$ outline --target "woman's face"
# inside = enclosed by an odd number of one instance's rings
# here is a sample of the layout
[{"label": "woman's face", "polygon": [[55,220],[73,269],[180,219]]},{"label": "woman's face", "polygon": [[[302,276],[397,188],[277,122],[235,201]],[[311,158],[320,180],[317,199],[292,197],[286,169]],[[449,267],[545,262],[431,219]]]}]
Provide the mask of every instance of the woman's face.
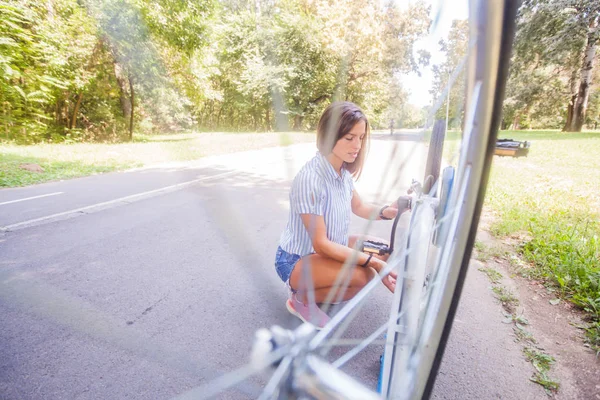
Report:
[{"label": "woman's face", "polygon": [[352,127],[349,132],[337,141],[332,151],[333,155],[347,163],[353,163],[357,158],[362,146],[362,142],[366,134],[366,125],[365,121],[361,120]]}]

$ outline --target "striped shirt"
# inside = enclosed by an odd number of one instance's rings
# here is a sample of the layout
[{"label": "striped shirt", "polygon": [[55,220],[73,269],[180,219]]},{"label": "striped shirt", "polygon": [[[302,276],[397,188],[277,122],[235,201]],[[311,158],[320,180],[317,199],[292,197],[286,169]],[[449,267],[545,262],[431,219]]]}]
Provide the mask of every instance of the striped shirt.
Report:
[{"label": "striped shirt", "polygon": [[279,246],[288,253],[304,256],[315,252],[309,234],[300,217],[301,214],[311,214],[323,216],[326,228],[326,233],[329,240],[342,245],[348,245],[349,228],[351,213],[351,202],[354,186],[350,172],[343,168],[341,176],[337,173],[332,165],[321,153],[317,152],[316,156],[304,165],[293,181],[290,193],[290,210],[288,222],[285,229],[280,238]]}]

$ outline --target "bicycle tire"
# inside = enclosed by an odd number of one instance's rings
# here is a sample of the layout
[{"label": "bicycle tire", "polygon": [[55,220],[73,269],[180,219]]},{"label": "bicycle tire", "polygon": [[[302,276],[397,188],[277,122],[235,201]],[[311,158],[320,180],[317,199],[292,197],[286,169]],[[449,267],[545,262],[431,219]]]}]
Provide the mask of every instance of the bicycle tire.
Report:
[{"label": "bicycle tire", "polygon": [[[504,4],[480,2],[471,19],[484,20],[487,24],[477,23],[471,25],[471,35],[475,34],[478,39],[472,50],[469,72],[470,85],[467,89],[468,101],[472,110],[472,125],[465,128],[473,130],[463,136],[463,147],[459,164],[459,181],[451,197],[457,210],[453,219],[453,228],[446,239],[444,253],[440,253],[439,264],[447,263],[437,274],[436,281],[443,286],[443,290],[431,291],[424,312],[425,321],[420,322],[418,340],[413,344],[403,349],[407,353],[397,367],[401,371],[395,371],[393,367],[384,370],[390,375],[382,377],[382,381],[390,383],[390,387],[382,386],[382,391],[392,398],[415,399],[429,398],[432,392],[459,301],[467,271],[484,197],[499,124],[499,119],[506,80],[509,57],[500,56],[510,52],[514,35],[516,10],[518,2],[508,0]],[[433,135],[427,163],[426,178],[435,173],[436,151],[439,147],[434,145],[438,135]],[[424,193],[435,194],[435,189],[424,186]],[[489,42],[500,39],[500,43],[496,46]],[[393,380],[398,374],[405,378]],[[405,326],[397,328],[409,331]],[[409,370],[410,365],[416,366],[413,370]],[[400,315],[405,311],[399,310]]]},{"label": "bicycle tire", "polygon": [[[468,230],[465,237],[466,241],[463,252],[459,255],[460,263],[455,287],[452,291],[451,300],[446,319],[443,323],[438,345],[426,381],[419,398],[428,399],[432,392],[455,316],[463,286],[467,273],[487,186],[497,135],[501,120],[501,112],[508,73],[509,63],[516,26],[515,21],[518,8],[520,4],[520,0],[505,0],[502,5],[488,3],[483,6],[489,14],[495,14],[488,7],[498,6],[496,18],[499,18],[499,32],[488,32],[486,39],[492,40],[494,35],[499,35],[498,51],[496,57],[496,71],[491,71],[491,77],[484,63],[480,63],[470,70],[469,74],[474,77],[471,82],[488,76],[495,81],[495,86],[491,93],[492,97],[491,110],[488,124],[481,129],[487,134],[480,136],[480,142],[475,141],[468,143],[474,147],[466,149],[466,154],[472,156],[483,155],[480,165],[481,173],[479,177],[475,177],[473,187],[476,193],[473,203],[473,209]],[[477,35],[486,36],[480,25],[472,28],[477,31]],[[472,164],[475,160],[463,160],[462,165]],[[486,43],[479,42],[480,48]]]}]

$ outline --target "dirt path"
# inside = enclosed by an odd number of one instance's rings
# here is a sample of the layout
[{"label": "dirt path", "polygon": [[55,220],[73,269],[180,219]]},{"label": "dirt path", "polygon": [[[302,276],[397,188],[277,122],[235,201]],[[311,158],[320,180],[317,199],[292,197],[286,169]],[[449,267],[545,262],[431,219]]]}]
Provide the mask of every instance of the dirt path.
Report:
[{"label": "dirt path", "polygon": [[489,269],[501,272],[502,278],[493,286],[506,288],[518,300],[510,304],[504,304],[505,308],[510,309],[524,324],[518,324],[508,318],[506,322],[514,325],[513,332],[514,340],[519,342],[524,348],[531,347],[555,358],[546,376],[559,383],[560,387],[552,396],[557,399],[600,399],[600,358],[584,343],[584,331],[578,327],[584,324],[582,312],[578,310],[570,303],[556,299],[555,295],[540,282],[522,277],[514,266],[514,249],[518,243],[511,243],[511,239],[500,241],[491,236],[485,229],[488,225],[484,216],[478,236],[479,245],[473,255],[483,263],[481,270],[488,269],[486,275],[490,275]]}]

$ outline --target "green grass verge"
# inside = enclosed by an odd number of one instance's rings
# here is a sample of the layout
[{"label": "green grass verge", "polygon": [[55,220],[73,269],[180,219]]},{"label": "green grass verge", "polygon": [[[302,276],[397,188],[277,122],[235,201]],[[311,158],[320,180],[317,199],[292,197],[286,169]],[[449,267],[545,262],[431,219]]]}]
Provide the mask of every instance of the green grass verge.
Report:
[{"label": "green grass verge", "polygon": [[590,323],[587,333],[588,340],[595,351],[600,351],[600,222],[600,194],[598,190],[600,178],[600,133],[566,133],[543,131],[539,132],[500,132],[499,137],[531,141],[530,154],[526,158],[494,157],[486,199],[486,209],[496,217],[491,229],[496,236],[516,235],[521,238],[520,255],[532,268],[523,269],[529,277],[545,281],[547,285],[556,288],[562,297],[570,300],[589,313]]},{"label": "green grass verge", "polygon": [[527,360],[532,363],[536,371],[530,378],[530,380],[542,386],[546,391],[550,395],[557,392],[560,386],[559,382],[550,378],[549,374],[551,367],[555,362],[554,358],[537,345],[537,341],[531,332],[525,328],[529,323],[527,319],[521,315],[516,315],[516,307],[520,303],[510,290],[500,284],[500,281],[502,277],[501,273],[491,268],[479,268],[479,270],[487,275],[492,285],[491,289],[506,311],[505,315],[507,318],[504,323],[514,323],[513,330],[516,341],[524,345],[523,352]]},{"label": "green grass verge", "polygon": [[[113,171],[138,166],[134,163],[127,164],[111,163],[106,163],[102,165],[93,165],[67,161],[55,161],[43,158],[22,156],[18,156],[13,154],[1,154],[0,167],[0,187],[12,187],[30,185],[47,181],[72,178]],[[21,169],[19,166],[27,163],[38,164],[45,171],[41,173]]]},{"label": "green grass verge", "polygon": [[478,269],[480,271],[486,274],[491,283],[496,284],[500,283],[503,277],[503,275],[498,271],[492,268],[487,267],[483,267]]},{"label": "green grass verge", "polygon": [[541,350],[531,347],[525,347],[523,351],[527,360],[531,362],[534,367],[537,371],[533,375],[530,380],[543,386],[549,394],[557,391],[560,386],[558,382],[550,378],[548,374],[551,366],[555,363],[555,358]]},{"label": "green grass verge", "polygon": [[[22,186],[54,180],[71,178],[161,163],[196,160],[203,157],[276,146],[286,146],[291,144],[316,141],[314,133],[192,133],[168,135],[136,135],[132,143],[73,143],[22,145],[0,143],[0,187],[11,187]],[[19,167],[26,163],[38,164],[43,168],[44,172],[30,172]]]}]

